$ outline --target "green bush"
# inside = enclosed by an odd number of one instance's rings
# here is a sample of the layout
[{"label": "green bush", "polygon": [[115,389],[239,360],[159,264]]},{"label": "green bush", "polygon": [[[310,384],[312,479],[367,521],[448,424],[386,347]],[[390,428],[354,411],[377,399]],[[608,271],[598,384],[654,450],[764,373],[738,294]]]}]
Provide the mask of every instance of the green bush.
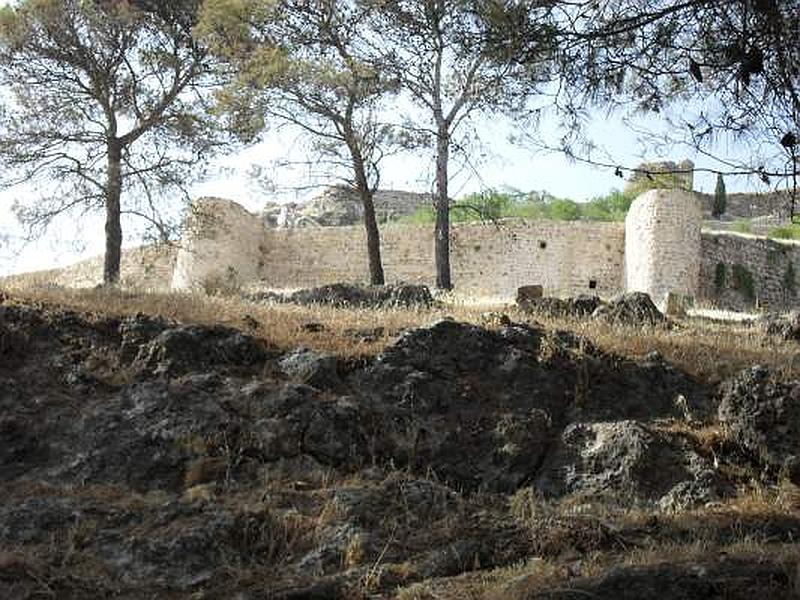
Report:
[{"label": "green bush", "polygon": [[751,273],[745,266],[738,264],[733,265],[731,273],[733,282],[733,287],[742,294],[747,301],[753,303],[756,298],[755,283]]},{"label": "green bush", "polygon": [[[604,196],[596,197],[586,203],[579,203],[569,199],[556,197],[544,192],[540,193],[534,192],[526,194],[513,189],[503,190],[488,190],[468,195],[451,205],[451,221],[456,223],[507,218],[545,219],[563,221],[587,220],[592,221],[623,221],[636,196],[615,190]],[[400,223],[415,224],[431,224],[435,222],[435,212],[433,207],[422,207],[410,215],[399,219]]]},{"label": "green bush", "polygon": [[742,219],[735,221],[732,227],[733,231],[741,233],[752,233],[752,226],[750,221],[746,219]]},{"label": "green bush", "polygon": [[718,262],[715,268],[715,289],[718,294],[725,288],[727,276],[726,271],[726,265],[722,262]]}]

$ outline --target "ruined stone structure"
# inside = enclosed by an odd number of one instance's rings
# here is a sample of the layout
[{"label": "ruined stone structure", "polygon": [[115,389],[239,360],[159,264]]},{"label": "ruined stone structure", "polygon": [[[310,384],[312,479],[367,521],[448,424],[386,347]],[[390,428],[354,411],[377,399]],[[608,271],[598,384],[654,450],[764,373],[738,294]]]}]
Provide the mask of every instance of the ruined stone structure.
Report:
[{"label": "ruined stone structure", "polygon": [[[698,304],[746,310],[758,306],[781,310],[797,303],[800,266],[800,244],[724,232],[702,231],[702,199],[696,194],[679,190],[654,190],[641,195],[633,204],[625,223],[612,223],[508,220],[497,224],[455,224],[452,233],[452,273],[458,291],[469,295],[511,300],[520,285],[541,284],[545,295],[560,296],[591,294],[608,297],[622,291],[645,291],[663,309],[669,292],[695,298]],[[186,225],[186,233],[177,258],[171,288],[178,290],[236,288],[252,285],[271,288],[299,288],[344,281],[368,281],[363,225],[275,230],[265,226],[260,217],[227,200],[205,199],[198,201]],[[383,260],[388,280],[433,285],[433,236],[432,227],[391,224],[381,227]]]},{"label": "ruined stone structure", "polygon": [[634,191],[653,187],[653,182],[658,183],[660,187],[672,189],[679,189],[692,192],[694,184],[694,163],[687,159],[677,163],[672,161],[646,162],[639,165],[628,180],[625,187],[626,191]]},{"label": "ruined stone structure", "polygon": [[[546,296],[598,295],[606,298],[625,290],[645,290],[662,309],[668,292],[693,296],[697,305],[742,310],[760,309],[781,310],[796,307],[800,301],[800,243],[716,230],[700,230],[703,197],[685,192],[664,190],[647,192],[635,201],[625,223],[508,220],[497,224],[454,224],[452,231],[452,273],[458,293],[513,302],[517,288],[527,285],[541,285]],[[177,246],[147,247],[123,251],[122,280],[125,285],[152,290],[236,290],[244,287],[301,288],[336,282],[366,282],[368,275],[363,225],[280,229],[266,227],[261,217],[228,200],[208,198],[197,201],[187,220],[183,240]],[[383,260],[388,280],[433,285],[433,233],[431,227],[393,224],[381,226]],[[90,287],[102,282],[102,258],[86,260],[67,268],[14,276],[7,279],[34,284]]]},{"label": "ruined stone structure", "polygon": [[265,229],[261,221],[236,202],[217,198],[206,198],[193,204],[185,224],[181,247],[177,257],[172,282],[173,289],[203,289],[209,291],[239,287],[242,283],[257,280],[261,275]]},{"label": "ruined stone structure", "polygon": [[672,292],[685,296],[696,297],[699,287],[701,228],[701,214],[700,205],[693,193],[680,190],[650,190],[639,197],[633,204],[626,218],[625,255],[625,290],[647,292],[657,305],[665,305],[667,293]]}]

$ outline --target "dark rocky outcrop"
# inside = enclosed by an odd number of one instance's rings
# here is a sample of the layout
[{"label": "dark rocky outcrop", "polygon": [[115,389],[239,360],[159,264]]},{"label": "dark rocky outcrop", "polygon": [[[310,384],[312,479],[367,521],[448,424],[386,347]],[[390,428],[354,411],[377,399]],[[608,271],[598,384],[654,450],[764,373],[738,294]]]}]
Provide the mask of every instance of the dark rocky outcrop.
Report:
[{"label": "dark rocky outcrop", "polygon": [[596,309],[602,305],[602,301],[597,296],[581,295],[576,297],[563,299],[554,297],[543,297],[539,298],[529,297],[518,298],[517,305],[525,312],[540,316],[555,318],[567,318],[582,319],[591,316]]},{"label": "dark rocky outcrop", "polygon": [[434,301],[429,289],[422,285],[400,284],[392,284],[381,286],[369,286],[357,284],[336,283],[319,287],[301,290],[288,294],[282,294],[271,292],[256,294],[251,297],[255,300],[292,303],[303,305],[327,305],[337,307],[364,308],[430,307]]},{"label": "dark rocky outcrop", "polygon": [[757,366],[746,370],[724,384],[718,412],[718,419],[730,428],[733,439],[774,474],[784,476],[796,483],[800,483],[800,382],[784,382],[766,368]]},{"label": "dark rocky outcrop", "polygon": [[[560,562],[576,552],[626,552],[651,545],[661,534],[666,543],[692,541],[685,531],[660,533],[672,513],[722,503],[749,470],[794,478],[798,445],[797,385],[761,368],[745,371],[717,391],[653,354],[637,361],[607,353],[574,333],[500,320],[495,330],[447,319],[406,331],[374,358],[351,362],[310,349],[276,349],[235,329],[179,324],[142,315],[119,319],[20,305],[11,300],[0,309],[0,598],[270,597],[390,597],[410,583],[523,563],[534,556]],[[601,597],[649,597],[647,574],[660,584],[663,597],[737,597],[757,585],[780,598],[786,583],[768,561],[744,568],[736,584],[725,567],[707,559],[699,576],[678,563],[610,571],[605,578],[570,576],[562,586],[540,586],[519,597],[558,598],[569,587]],[[719,526],[718,538],[728,544],[740,530],[790,542],[799,531],[795,514],[764,515]],[[558,507],[600,503],[636,508],[654,518],[618,527],[605,521],[613,515],[554,514]],[[727,446],[705,447],[692,436],[692,428],[714,422],[716,415],[732,434]],[[721,453],[731,446],[744,455],[734,471]],[[687,581],[667,584],[668,574]]]},{"label": "dark rocky outcrop", "polygon": [[638,326],[654,326],[664,324],[667,320],[652,301],[648,294],[641,292],[631,292],[618,295],[610,299],[607,304],[598,307],[593,314],[593,318],[617,325]]}]

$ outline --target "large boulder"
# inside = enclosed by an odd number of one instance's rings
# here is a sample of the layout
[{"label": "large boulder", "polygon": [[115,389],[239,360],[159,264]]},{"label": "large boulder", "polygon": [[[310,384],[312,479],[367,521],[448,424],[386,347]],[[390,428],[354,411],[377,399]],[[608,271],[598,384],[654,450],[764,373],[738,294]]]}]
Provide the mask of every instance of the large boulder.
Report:
[{"label": "large boulder", "polygon": [[431,469],[447,481],[464,488],[487,488],[499,491],[510,491],[535,476],[553,441],[571,420],[596,421],[681,416],[674,402],[679,395],[689,398],[692,406],[700,413],[708,403],[706,389],[661,360],[639,363],[604,354],[582,338],[563,332],[550,333],[515,323],[495,331],[446,319],[427,327],[406,332],[363,371],[355,374],[351,385],[372,402],[388,424],[384,438],[396,463]]},{"label": "large boulder", "polygon": [[609,300],[607,304],[599,306],[593,313],[593,318],[616,325],[639,326],[654,326],[665,323],[666,319],[653,302],[648,294],[641,292],[632,292],[618,295]]},{"label": "large boulder", "polygon": [[256,294],[252,299],[279,302],[286,302],[304,305],[327,305],[336,307],[367,308],[428,307],[435,303],[428,287],[423,285],[401,284],[392,284],[380,286],[369,286],[357,284],[336,283],[313,288],[305,289],[289,294],[282,294],[271,292]]},{"label": "large boulder", "polygon": [[741,372],[722,386],[722,397],[718,411],[718,420],[729,427],[734,440],[773,472],[787,477],[795,483],[800,483],[800,382],[783,382],[767,368],[756,366]]},{"label": "large boulder", "polygon": [[521,301],[518,298],[518,306],[524,311],[540,316],[555,318],[572,318],[581,319],[592,315],[603,303],[597,296],[581,295],[573,298],[560,299],[555,297],[527,298]]},{"label": "large boulder", "polygon": [[596,498],[603,497],[627,504],[646,502],[659,502],[678,486],[684,487],[688,483],[707,486],[706,494],[696,494],[710,501],[719,497],[710,463],[694,451],[685,439],[656,430],[636,421],[616,421],[618,422],[574,423],[566,427],[534,483],[535,488],[546,497],[561,497],[567,495]]}]

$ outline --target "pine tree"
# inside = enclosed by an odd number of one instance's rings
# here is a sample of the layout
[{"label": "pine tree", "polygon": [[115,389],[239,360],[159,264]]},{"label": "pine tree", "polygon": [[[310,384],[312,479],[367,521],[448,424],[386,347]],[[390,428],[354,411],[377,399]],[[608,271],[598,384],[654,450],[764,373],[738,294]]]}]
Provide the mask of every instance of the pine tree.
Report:
[{"label": "pine tree", "polygon": [[722,174],[718,174],[716,183],[712,211],[712,216],[718,219],[726,212],[726,188]]}]

